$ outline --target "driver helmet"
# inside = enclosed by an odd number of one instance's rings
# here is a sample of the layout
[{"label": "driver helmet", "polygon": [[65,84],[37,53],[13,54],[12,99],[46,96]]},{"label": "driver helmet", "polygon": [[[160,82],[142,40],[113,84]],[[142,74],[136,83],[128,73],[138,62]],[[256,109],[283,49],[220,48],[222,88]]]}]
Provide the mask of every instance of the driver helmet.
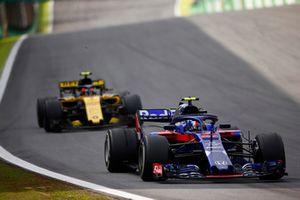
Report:
[{"label": "driver helmet", "polygon": [[185,130],[188,131],[197,131],[201,130],[201,128],[198,121],[194,120],[186,120],[186,125]]},{"label": "driver helmet", "polygon": [[79,74],[85,78],[80,79],[79,81],[79,85],[82,85],[80,86],[85,85],[91,85],[93,82],[91,78],[88,77],[93,74],[90,72],[82,72]]},{"label": "driver helmet", "polygon": [[182,131],[186,132],[199,131],[201,130],[201,127],[198,121],[194,120],[187,120],[179,122],[178,122],[174,125],[176,125],[180,131],[177,132],[184,132]]}]

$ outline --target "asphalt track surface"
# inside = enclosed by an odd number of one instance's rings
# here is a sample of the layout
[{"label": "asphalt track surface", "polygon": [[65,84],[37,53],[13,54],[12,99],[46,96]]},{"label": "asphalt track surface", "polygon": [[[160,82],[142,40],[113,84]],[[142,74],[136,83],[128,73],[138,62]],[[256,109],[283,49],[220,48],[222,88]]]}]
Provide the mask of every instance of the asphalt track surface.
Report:
[{"label": "asphalt track surface", "polygon": [[[24,42],[16,59],[6,92],[0,107],[0,144],[13,154],[34,164],[59,173],[113,188],[157,199],[239,199],[300,199],[300,140],[299,131],[300,107],[296,101],[253,68],[252,63],[242,59],[202,30],[200,16],[191,19],[177,18],[145,23],[70,33],[31,37]],[[105,130],[99,131],[69,132],[58,134],[48,134],[37,127],[36,112],[36,97],[58,96],[57,81],[76,79],[81,70],[89,70],[94,72],[95,76],[105,78],[109,87],[140,94],[145,108],[175,107],[180,97],[190,95],[199,96],[202,105],[212,113],[218,114],[221,122],[230,122],[246,131],[250,130],[253,135],[264,132],[279,132],[284,140],[287,159],[287,169],[289,176],[275,182],[263,182],[256,179],[207,181],[171,180],[161,183],[144,182],[135,174],[118,173],[112,174],[105,169],[103,155]],[[293,29],[299,22],[299,6],[287,8],[289,24],[296,25],[281,31],[289,32],[300,29]],[[275,10],[272,14],[262,11],[254,13],[253,16],[261,15],[260,24],[264,25],[264,18],[281,18],[281,10]],[[238,27],[231,23],[240,15],[236,24],[247,23],[243,20],[244,13],[234,14],[225,14],[219,17],[227,19],[233,28]],[[293,32],[294,37],[287,38],[295,43],[300,42],[297,38],[298,32]],[[235,37],[241,37],[248,32],[239,27],[240,34]],[[216,17],[212,17],[206,23],[214,24]],[[214,29],[218,33],[222,25],[218,24]],[[284,38],[277,42],[284,44],[286,40]],[[251,14],[247,14],[247,19],[251,19]],[[275,31],[270,29],[265,32]]]},{"label": "asphalt track surface", "polygon": [[153,0],[149,1],[143,0],[55,0],[54,9],[54,32],[60,32],[84,30],[93,28],[119,25],[133,23],[150,21],[172,17],[174,8],[175,0]]}]

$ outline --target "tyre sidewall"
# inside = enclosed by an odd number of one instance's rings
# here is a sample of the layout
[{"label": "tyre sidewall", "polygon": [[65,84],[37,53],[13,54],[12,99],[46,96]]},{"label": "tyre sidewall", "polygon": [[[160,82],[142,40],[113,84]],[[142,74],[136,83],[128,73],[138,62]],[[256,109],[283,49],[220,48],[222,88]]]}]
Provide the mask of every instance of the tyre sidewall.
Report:
[{"label": "tyre sidewall", "polygon": [[269,175],[260,177],[260,179],[269,180],[279,179],[284,175],[286,164],[285,154],[284,145],[281,136],[276,133],[270,133],[268,134],[260,134],[255,137],[257,144],[258,149],[255,153],[255,159],[254,157],[255,162],[258,162],[263,163],[267,161],[275,161],[280,160],[284,163],[282,163],[282,167],[279,171]]},{"label": "tyre sidewall", "polygon": [[141,178],[145,181],[161,180],[165,180],[165,177],[161,177],[161,179],[154,179],[153,174],[153,165],[154,163],[165,164],[168,162],[169,156],[169,145],[168,141],[164,136],[154,135],[149,135],[144,137],[140,144],[139,151],[139,169]]},{"label": "tyre sidewall", "polygon": [[45,101],[45,114],[44,127],[47,133],[48,132],[61,132],[62,128],[63,120],[64,116],[63,115],[63,111],[59,100],[57,99],[47,99],[49,100]]},{"label": "tyre sidewall", "polygon": [[139,95],[134,94],[130,94],[125,96],[124,95],[123,102],[125,109],[125,114],[128,115],[134,115],[137,111],[138,110],[142,109],[142,105],[141,98],[140,99]]},{"label": "tyre sidewall", "polygon": [[[104,152],[105,159],[109,158],[109,161],[105,160],[106,165],[107,169],[111,172],[114,172],[123,171],[127,169],[123,164],[126,162],[127,163],[137,163],[137,153],[138,139],[137,135],[133,129],[126,129],[128,128],[122,129],[119,128],[117,129],[108,130],[106,137],[105,143]],[[109,150],[108,148],[107,144],[108,146],[109,144]]]}]

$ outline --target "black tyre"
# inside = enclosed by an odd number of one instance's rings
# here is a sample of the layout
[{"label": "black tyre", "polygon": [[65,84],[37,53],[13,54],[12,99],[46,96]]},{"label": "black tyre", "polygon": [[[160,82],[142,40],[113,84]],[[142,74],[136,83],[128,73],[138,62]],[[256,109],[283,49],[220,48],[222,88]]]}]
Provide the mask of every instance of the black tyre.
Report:
[{"label": "black tyre", "polygon": [[124,113],[126,116],[126,123],[128,126],[129,127],[135,127],[135,118],[134,116],[137,111],[138,110],[142,109],[142,103],[140,97],[138,95],[132,94],[134,95],[128,95],[124,96],[123,100],[124,108]]},{"label": "black tyre", "polygon": [[46,98],[38,98],[37,101],[37,116],[38,126],[41,128],[45,127],[44,126],[45,109],[45,104]]},{"label": "black tyre", "polygon": [[153,175],[153,165],[154,163],[165,164],[168,162],[169,154],[169,145],[168,141],[164,136],[154,135],[147,135],[149,136],[145,136],[141,142],[139,149],[139,169],[140,175],[143,181],[163,180],[167,180],[164,176],[159,179],[155,179]]},{"label": "black tyre", "polygon": [[281,136],[276,133],[272,133],[270,134],[260,134],[255,137],[257,144],[257,149],[255,155],[255,162],[259,162],[262,163],[266,161],[268,161],[281,160],[282,162],[280,169],[269,175],[259,177],[261,178],[259,179],[266,180],[275,180],[279,179],[284,175],[285,171],[286,164],[284,146]]},{"label": "black tyre", "polygon": [[137,111],[138,110],[142,109],[142,103],[140,98],[139,95],[131,94],[133,95],[128,95],[124,96],[123,102],[125,109],[125,114],[130,115],[134,115]]},{"label": "black tyre", "polygon": [[44,128],[46,131],[47,132],[60,132],[62,129],[63,115],[63,111],[59,100],[57,99],[48,99],[45,103],[45,113]]},{"label": "black tyre", "polygon": [[55,97],[47,97],[45,98],[38,98],[37,101],[37,114],[38,126],[41,128],[45,127],[44,126],[45,112],[46,101],[50,99],[55,99]]},{"label": "black tyre", "polygon": [[119,128],[117,129],[108,130],[108,131],[106,135],[104,149],[104,155],[106,167],[108,171],[113,172],[127,171],[130,169],[124,164],[129,163],[137,163],[138,145],[138,140],[137,133],[132,129],[123,129]]}]

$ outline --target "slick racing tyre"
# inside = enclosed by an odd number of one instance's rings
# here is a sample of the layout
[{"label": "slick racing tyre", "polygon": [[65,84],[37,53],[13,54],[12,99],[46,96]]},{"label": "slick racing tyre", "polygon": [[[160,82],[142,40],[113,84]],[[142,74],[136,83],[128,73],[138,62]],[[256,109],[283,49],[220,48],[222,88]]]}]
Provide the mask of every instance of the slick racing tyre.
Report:
[{"label": "slick racing tyre", "polygon": [[141,98],[140,99],[139,95],[131,94],[133,95],[128,94],[130,95],[126,95],[123,100],[124,102],[125,109],[125,113],[128,115],[134,115],[137,111],[138,110],[142,109],[142,105]]},{"label": "slick racing tyre", "polygon": [[134,127],[135,125],[135,120],[134,116],[137,111],[138,110],[142,109],[142,103],[140,97],[138,95],[132,94],[134,95],[126,95],[123,99],[124,109],[126,117],[128,127]]},{"label": "slick racing tyre", "polygon": [[130,168],[124,164],[127,163],[137,163],[138,143],[138,139],[137,134],[134,130],[134,129],[119,128],[117,129],[108,130],[108,131],[105,138],[104,153],[105,162],[107,170],[110,172],[121,172],[130,170]]},{"label": "slick racing tyre", "polygon": [[44,128],[46,131],[47,132],[60,132],[62,129],[61,124],[62,126],[63,116],[63,111],[60,103],[58,99],[50,99],[45,102],[45,113]]},{"label": "slick racing tyre", "polygon": [[46,98],[38,98],[37,101],[37,114],[38,126],[41,128],[45,127],[44,126],[45,109],[45,106]]},{"label": "slick racing tyre", "polygon": [[55,97],[47,97],[45,98],[38,98],[37,101],[37,114],[38,126],[41,128],[45,127],[44,126],[45,113],[46,101],[50,99],[55,99]]},{"label": "slick racing tyre", "polygon": [[168,162],[169,152],[169,145],[168,141],[164,136],[154,135],[146,135],[141,142],[139,149],[139,164],[138,164],[140,175],[143,181],[166,180],[166,178],[164,175],[158,179],[153,177],[153,164],[156,163],[161,164],[165,164]]},{"label": "slick racing tyre", "polygon": [[272,133],[268,134],[260,134],[255,137],[257,144],[258,149],[257,150],[255,154],[255,158],[254,161],[256,162],[263,163],[267,161],[281,161],[281,165],[280,168],[273,173],[265,176],[261,176],[260,179],[265,180],[275,180],[279,179],[284,175],[285,171],[286,164],[284,146],[282,139],[277,133]]}]

